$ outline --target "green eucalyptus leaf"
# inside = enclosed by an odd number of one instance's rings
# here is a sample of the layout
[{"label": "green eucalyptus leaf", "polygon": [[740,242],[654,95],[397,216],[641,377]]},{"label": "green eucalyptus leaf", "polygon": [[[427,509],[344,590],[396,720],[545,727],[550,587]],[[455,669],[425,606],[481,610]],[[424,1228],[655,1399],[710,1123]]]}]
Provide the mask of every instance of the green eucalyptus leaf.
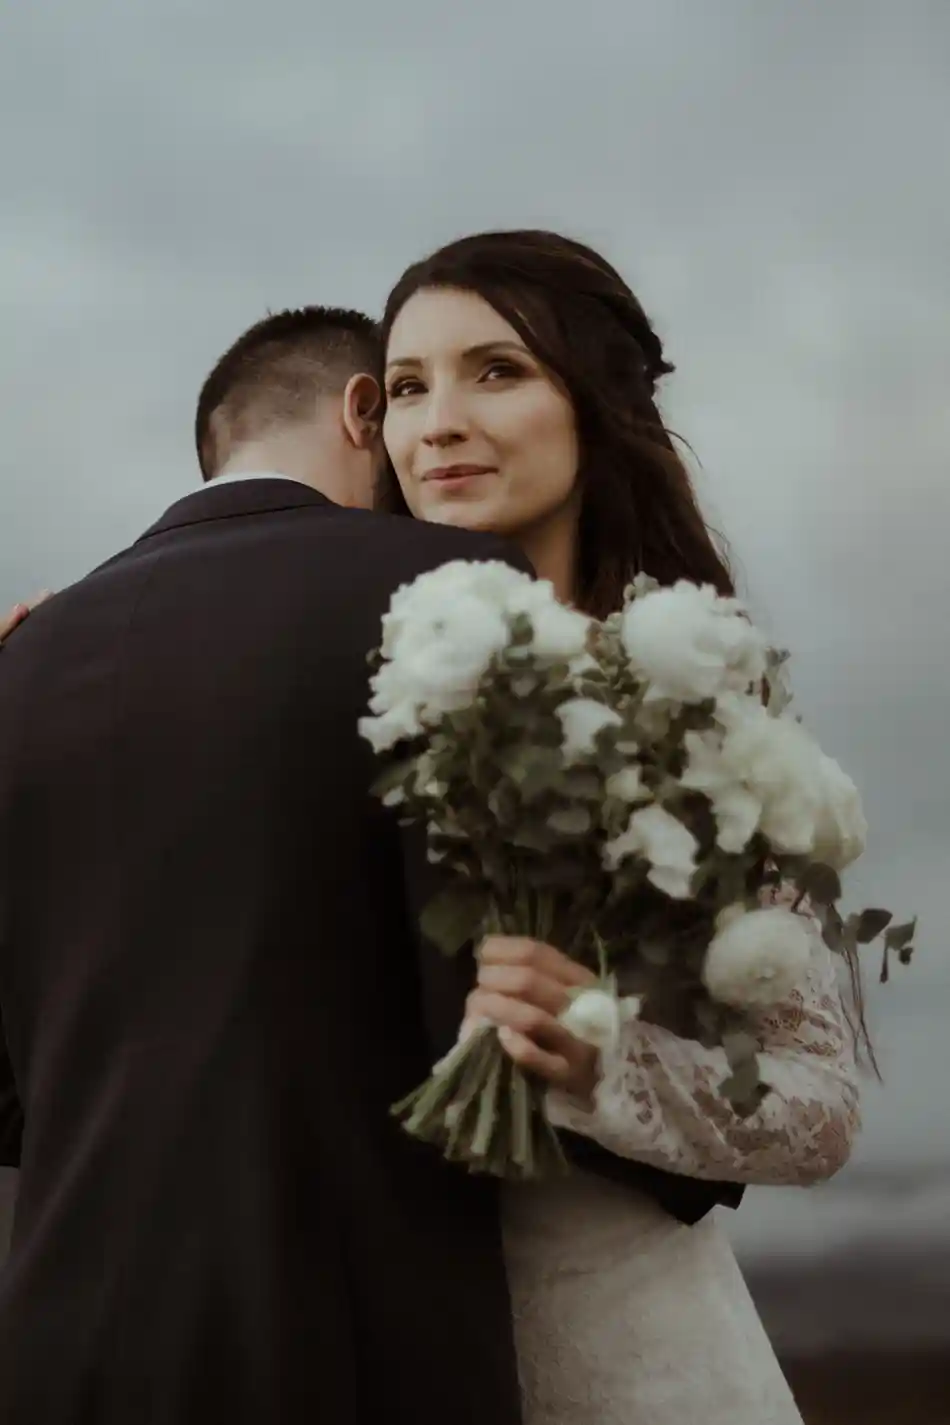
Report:
[{"label": "green eucalyptus leaf", "polygon": [[454,885],[439,892],[425,907],[420,918],[420,927],[425,937],[447,956],[454,956],[465,946],[478,938],[486,910],[485,894],[472,888]]},{"label": "green eucalyptus leaf", "polygon": [[638,949],[641,957],[648,964],[664,968],[669,962],[671,957],[671,948],[669,943],[666,939],[644,937],[639,943]]},{"label": "green eucalyptus leaf", "polygon": [[746,1030],[731,1030],[722,1035],[722,1043],[730,1068],[737,1071],[750,1062],[754,1062],[759,1046],[755,1037]]},{"label": "green eucalyptus leaf", "polygon": [[559,809],[551,813],[547,819],[548,826],[559,834],[575,837],[586,835],[591,830],[592,820],[592,815],[589,809],[583,806],[573,806]]},{"label": "green eucalyptus leaf", "polygon": [[889,926],[893,918],[892,913],[883,909],[866,909],[857,917],[856,936],[858,944],[869,944]]},{"label": "green eucalyptus leaf", "polygon": [[388,765],[373,782],[371,790],[379,799],[384,799],[393,792],[404,789],[408,790],[414,783],[417,759],[413,757],[401,759]]},{"label": "green eucalyptus leaf", "polygon": [[517,827],[507,836],[507,840],[511,846],[526,850],[544,852],[550,851],[557,841],[557,834],[548,826],[541,824],[525,824]]},{"label": "green eucalyptus leaf", "polygon": [[757,1058],[753,1057],[742,1062],[721,1085],[720,1090],[738,1116],[746,1118],[756,1111],[770,1090],[760,1079]]},{"label": "green eucalyptus leaf", "polygon": [[832,867],[819,863],[813,863],[805,870],[798,884],[814,902],[827,906],[841,898],[842,889],[839,875]]},{"label": "green eucalyptus leaf", "polygon": [[914,936],[917,924],[917,916],[909,922],[888,928],[885,937],[886,949],[899,951],[908,947]]}]

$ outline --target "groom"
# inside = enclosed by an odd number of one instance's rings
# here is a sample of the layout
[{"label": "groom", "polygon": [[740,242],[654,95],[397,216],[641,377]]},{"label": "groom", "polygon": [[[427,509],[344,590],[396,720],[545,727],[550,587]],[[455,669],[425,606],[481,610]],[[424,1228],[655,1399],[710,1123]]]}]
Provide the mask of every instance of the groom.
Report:
[{"label": "groom", "polygon": [[[195,427],[205,489],[180,500],[131,548],[33,613],[0,654],[0,1002],[7,1055],[0,1055],[0,1162],[22,1168],[12,1254],[0,1279],[0,1418],[20,1425],[257,1424],[517,1425],[520,1408],[494,1185],[449,1167],[394,1128],[387,1107],[423,1078],[460,1023],[467,978],[414,941],[415,916],[427,867],[368,793],[373,764],[355,729],[367,697],[367,656],[394,588],[451,557],[521,559],[498,539],[366,513],[380,457],[373,323],[351,311],[309,309],[266,319],[237,342],[207,378]],[[716,1201],[716,1189],[623,1163],[575,1139],[576,1160],[652,1193],[682,1221],[695,1220]]]},{"label": "groom", "polygon": [[394,589],[451,558],[520,560],[500,540],[366,513],[380,451],[372,379],[374,324],[352,313],[319,310],[274,317],[243,338],[208,379],[197,421],[206,488],[179,501],[128,550],[33,612],[0,652],[0,998],[7,1053],[0,1068],[2,1162],[21,1165],[11,1253],[0,1281],[0,1419],[13,1425],[373,1425],[515,1425],[521,1415],[493,1185],[464,1175],[406,1138],[387,1110],[428,1073],[434,1054],[398,831],[367,790],[375,769],[356,728],[367,699],[367,660]]}]

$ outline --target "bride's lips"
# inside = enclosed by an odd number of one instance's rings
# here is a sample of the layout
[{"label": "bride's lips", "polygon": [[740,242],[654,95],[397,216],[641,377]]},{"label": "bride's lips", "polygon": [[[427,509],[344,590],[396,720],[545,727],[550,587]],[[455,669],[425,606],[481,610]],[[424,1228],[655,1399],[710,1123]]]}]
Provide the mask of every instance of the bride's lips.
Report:
[{"label": "bride's lips", "polygon": [[495,468],[472,464],[460,463],[452,466],[437,467],[423,474],[422,479],[424,483],[435,483],[441,486],[450,488],[464,484],[470,480],[483,475],[496,473]]}]

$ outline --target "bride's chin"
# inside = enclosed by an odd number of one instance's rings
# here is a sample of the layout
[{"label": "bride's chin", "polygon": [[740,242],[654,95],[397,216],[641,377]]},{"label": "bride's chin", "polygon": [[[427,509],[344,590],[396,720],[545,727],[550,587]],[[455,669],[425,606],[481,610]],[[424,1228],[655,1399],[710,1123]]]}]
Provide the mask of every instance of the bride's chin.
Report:
[{"label": "bride's chin", "polygon": [[490,511],[459,503],[455,504],[445,503],[433,507],[425,512],[424,518],[427,522],[464,529],[474,532],[490,533],[495,532],[496,526]]}]

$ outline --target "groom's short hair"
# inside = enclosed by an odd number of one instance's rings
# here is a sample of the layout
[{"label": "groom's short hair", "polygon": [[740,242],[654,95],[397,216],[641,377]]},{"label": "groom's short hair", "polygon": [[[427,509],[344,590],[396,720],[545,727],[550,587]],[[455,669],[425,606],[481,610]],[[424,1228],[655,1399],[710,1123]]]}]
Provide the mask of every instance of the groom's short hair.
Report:
[{"label": "groom's short hair", "polygon": [[377,368],[378,326],[369,316],[355,310],[318,306],[310,306],[271,314],[250,328],[224,353],[206,379],[199,396],[195,422],[195,442],[202,475],[206,481],[217,475],[236,446],[260,437],[280,425],[313,418],[317,397],[341,395],[352,375]]}]

